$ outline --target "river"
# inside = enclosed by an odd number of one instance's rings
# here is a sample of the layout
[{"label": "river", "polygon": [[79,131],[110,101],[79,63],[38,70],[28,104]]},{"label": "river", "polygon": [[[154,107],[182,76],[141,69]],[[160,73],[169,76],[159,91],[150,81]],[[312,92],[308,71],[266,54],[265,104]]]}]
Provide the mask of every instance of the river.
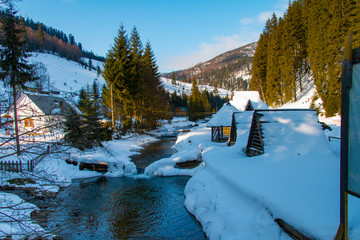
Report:
[{"label": "river", "polygon": [[[189,178],[185,176],[169,177],[148,177],[141,174],[135,176],[116,178],[107,178],[103,177],[90,179],[77,180],[58,194],[54,205],[49,209],[52,213],[48,217],[48,229],[57,230],[56,234],[67,239],[206,239],[198,222],[186,210],[184,206],[184,188]],[[139,155],[134,155],[133,160],[140,171],[153,161],[172,155],[175,151],[170,147],[174,144],[174,140],[165,139],[145,146]]]}]

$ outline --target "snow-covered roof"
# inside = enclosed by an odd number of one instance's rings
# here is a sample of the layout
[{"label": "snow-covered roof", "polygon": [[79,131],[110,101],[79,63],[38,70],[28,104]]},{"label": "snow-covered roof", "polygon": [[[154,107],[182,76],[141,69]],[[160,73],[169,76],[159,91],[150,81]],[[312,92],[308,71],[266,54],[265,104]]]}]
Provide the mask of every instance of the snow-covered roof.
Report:
[{"label": "snow-covered roof", "polygon": [[[36,94],[24,93],[16,100],[17,102],[18,103],[22,101],[27,97],[29,99],[46,115],[66,115],[71,109],[72,108],[70,104],[62,98],[53,96]],[[13,105],[11,105],[7,112],[1,115],[3,116],[10,115],[13,110]]]},{"label": "snow-covered roof", "polygon": [[66,112],[70,111],[71,107],[63,98],[59,97],[45,95],[27,94],[29,93],[25,94],[39,107],[44,114],[49,115],[64,115],[67,113]]},{"label": "snow-covered roof", "polygon": [[246,147],[249,136],[254,111],[244,111],[240,112],[234,113],[235,122],[236,126],[236,145],[237,145],[242,148],[242,147]]},{"label": "snow-covered roof", "polygon": [[260,98],[259,92],[257,91],[237,91],[235,92],[234,93],[233,100],[230,101],[231,104],[241,111],[244,111],[246,106],[247,106],[249,100],[250,100],[254,109],[268,109],[268,107]]},{"label": "snow-covered roof", "polygon": [[262,128],[262,133],[264,137],[265,152],[274,152],[278,153],[282,152],[282,154],[288,153],[289,155],[296,154],[301,154],[307,152],[312,148],[316,148],[316,142],[322,141],[325,139],[321,125],[318,121],[316,111],[309,109],[293,109],[295,110],[258,111],[262,116],[260,120]]},{"label": "snow-covered roof", "polygon": [[230,127],[232,122],[232,117],[234,112],[239,112],[239,110],[228,102],[229,103],[225,103],[219,111],[215,114],[212,117],[209,121],[206,126],[209,127]]}]

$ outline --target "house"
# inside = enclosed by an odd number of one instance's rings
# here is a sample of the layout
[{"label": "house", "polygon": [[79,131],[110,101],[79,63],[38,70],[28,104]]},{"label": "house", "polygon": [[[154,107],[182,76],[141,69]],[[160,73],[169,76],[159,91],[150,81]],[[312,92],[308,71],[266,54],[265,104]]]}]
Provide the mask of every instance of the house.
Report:
[{"label": "house", "polygon": [[177,107],[175,110],[175,116],[186,116],[187,110],[187,108],[183,107]]},{"label": "house", "polygon": [[260,109],[268,109],[268,108],[267,104],[263,102],[260,98],[260,96],[258,91],[235,91],[234,94],[233,99],[229,102],[234,106],[240,111],[246,111]]},{"label": "house", "polygon": [[233,113],[235,112],[239,112],[239,110],[228,102],[224,104],[220,110],[215,114],[212,117],[207,124],[208,125],[206,126],[211,128],[211,141],[218,142],[227,142],[230,136],[230,130],[233,119]]},{"label": "house", "polygon": [[[52,131],[61,127],[62,123],[65,119],[65,115],[70,111],[72,107],[63,98],[45,95],[40,95],[34,94],[24,93],[16,100],[17,116],[19,122],[18,126],[19,134],[23,134],[36,135],[44,134]],[[13,104],[7,112],[2,115],[3,118],[12,119],[14,118],[14,109]]]}]

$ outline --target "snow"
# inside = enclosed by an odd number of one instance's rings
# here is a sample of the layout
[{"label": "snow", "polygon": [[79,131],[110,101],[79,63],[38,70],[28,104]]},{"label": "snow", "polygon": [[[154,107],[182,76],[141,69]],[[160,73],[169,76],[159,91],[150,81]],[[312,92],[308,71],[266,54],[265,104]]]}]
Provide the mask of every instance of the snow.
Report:
[{"label": "snow", "polygon": [[256,109],[267,109],[268,107],[260,98],[259,92],[257,91],[235,91],[234,93],[233,100],[230,101],[230,103],[234,106],[240,111],[244,111],[247,104],[249,100],[250,100],[255,110]]},{"label": "snow", "polygon": [[207,124],[207,127],[217,127],[222,126],[227,127],[231,126],[233,113],[235,112],[239,112],[239,110],[235,107],[229,103],[225,103],[222,107],[217,113],[213,115]]},{"label": "snow", "polygon": [[[178,151],[173,156],[155,162],[145,169],[145,176],[161,176],[188,175],[192,177],[188,182],[184,191],[186,197],[185,206],[201,223],[204,231],[209,239],[276,239],[285,240],[290,239],[273,220],[279,217],[309,236],[318,239],[334,239],[339,223],[339,176],[340,140],[327,137],[340,137],[340,117],[329,118],[319,117],[320,121],[328,123],[333,131],[322,130],[315,112],[311,111],[295,112],[296,111],[264,112],[261,120],[265,146],[265,153],[256,157],[247,157],[243,150],[246,146],[253,114],[252,111],[236,113],[237,139],[233,147],[223,143],[211,142],[211,134],[207,123],[200,123],[190,131],[179,135],[174,147]],[[27,183],[22,187],[34,187],[39,195],[44,191],[57,192],[60,187],[68,186],[73,179],[86,178],[103,175],[108,177],[135,176],[136,168],[129,158],[146,143],[156,141],[156,137],[167,134],[172,135],[179,129],[196,125],[183,118],[176,118],[170,123],[164,122],[163,127],[146,135],[127,136],[121,139],[104,143],[105,149],[99,148],[82,152],[74,149],[59,148],[60,153],[47,156],[36,166],[33,174],[38,177],[35,183]],[[101,85],[105,79],[96,76],[96,72],[84,69],[77,63],[48,54],[36,53],[31,57],[30,62],[43,62],[54,85],[59,91],[76,92],[97,79]],[[35,205],[26,203],[16,195],[0,192],[0,203],[1,211],[21,217],[26,227],[20,228],[15,224],[0,223],[0,238],[11,233],[19,234],[12,238],[24,238],[27,229],[32,228],[43,233],[42,228],[30,220],[30,212],[37,209]],[[360,199],[349,195],[349,231],[350,239],[360,239]],[[234,98],[230,103],[239,110],[244,109],[249,98],[256,109],[268,108],[260,99],[258,92],[235,92]],[[298,94],[298,101],[287,104],[283,108],[309,108],[315,90],[310,81],[304,80],[304,91]],[[78,161],[103,161],[109,163],[109,172],[103,173],[86,170],[80,171],[78,166],[64,162],[69,158]],[[165,88],[171,92],[191,93],[191,84],[179,82],[173,87],[170,79],[160,78]],[[179,169],[175,167],[177,162],[183,162],[201,158],[204,162],[194,169]],[[1,172],[0,186],[11,185],[7,180],[15,178],[24,178],[20,174]],[[228,90],[218,89],[221,96],[231,95]],[[14,211],[8,205],[19,204],[20,209]],[[200,90],[214,90],[209,86],[199,86]],[[34,156],[24,156],[23,162]],[[8,158],[14,160],[15,156]]]},{"label": "snow", "polygon": [[[176,91],[178,95],[185,94],[190,95],[191,93],[192,84],[179,81],[176,81],[176,85],[171,84],[172,80],[167,78],[161,77],[161,82],[167,92],[172,93]],[[229,97],[231,95],[231,91],[225,89],[219,88],[218,89],[218,95],[224,98],[227,96]],[[208,92],[212,92],[214,91],[214,87],[213,86],[205,85],[198,85],[199,91],[201,92],[205,90],[205,88]]]},{"label": "snow", "polygon": [[56,56],[52,54],[42,53],[32,53],[28,59],[29,63],[40,63],[44,64],[47,70],[47,74],[50,76],[50,80],[56,90],[66,92],[79,92],[81,88],[86,88],[87,85],[91,86],[94,80],[96,79],[101,87],[105,82],[102,76],[97,76],[97,71],[90,71],[84,68],[78,63]]},{"label": "snow", "polygon": [[13,237],[10,239],[24,239],[23,236],[37,237],[35,236],[39,235],[43,235],[47,232],[40,226],[32,221],[30,217],[31,212],[39,209],[34,205],[26,202],[22,199],[16,195],[8,193],[0,192],[1,211],[0,214],[0,238],[5,239],[7,235],[11,235]]},{"label": "snow", "polygon": [[[166,176],[184,174],[174,169],[174,162],[178,159],[190,159],[189,155],[201,154],[204,163],[186,174],[193,176],[186,185],[185,192],[186,197],[185,206],[201,223],[204,231],[209,239],[290,239],[279,227],[273,219],[280,218],[310,237],[318,239],[334,239],[339,223],[339,153],[335,148],[339,148],[339,141],[331,145],[327,138],[328,134],[338,135],[339,131],[333,126],[335,132],[323,131],[316,115],[316,111],[262,111],[263,132],[265,144],[265,154],[255,157],[247,157],[243,150],[247,143],[248,129],[252,118],[251,111],[235,113],[238,130],[238,136],[236,144],[230,147],[223,143],[215,143],[210,141],[210,130],[206,127],[206,123],[179,137],[174,147],[178,150],[177,154],[167,159],[163,159],[150,165],[145,173]],[[360,200],[350,196],[349,205],[350,236],[356,239],[360,231],[360,220],[359,216]]]}]

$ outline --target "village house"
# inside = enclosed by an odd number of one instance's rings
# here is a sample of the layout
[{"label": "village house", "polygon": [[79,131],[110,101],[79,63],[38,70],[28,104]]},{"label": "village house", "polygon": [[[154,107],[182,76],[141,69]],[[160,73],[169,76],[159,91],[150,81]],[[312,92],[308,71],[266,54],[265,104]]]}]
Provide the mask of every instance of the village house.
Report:
[{"label": "village house", "polygon": [[212,117],[207,124],[207,127],[211,127],[211,141],[218,142],[225,142],[230,140],[229,144],[231,145],[236,139],[236,132],[237,130],[234,115],[236,113],[247,111],[252,111],[256,109],[268,109],[268,107],[260,98],[260,94],[256,91],[235,91],[233,98],[230,102],[224,104],[222,108],[215,114]]},{"label": "village house", "polygon": [[[62,123],[65,119],[65,115],[71,110],[70,104],[66,102],[63,98],[46,95],[40,95],[34,94],[24,93],[16,100],[17,116],[19,122],[18,126],[19,134],[38,135],[46,134],[62,127]],[[13,129],[14,107],[13,105],[1,116],[6,119],[8,124],[6,124],[7,132]]]}]

